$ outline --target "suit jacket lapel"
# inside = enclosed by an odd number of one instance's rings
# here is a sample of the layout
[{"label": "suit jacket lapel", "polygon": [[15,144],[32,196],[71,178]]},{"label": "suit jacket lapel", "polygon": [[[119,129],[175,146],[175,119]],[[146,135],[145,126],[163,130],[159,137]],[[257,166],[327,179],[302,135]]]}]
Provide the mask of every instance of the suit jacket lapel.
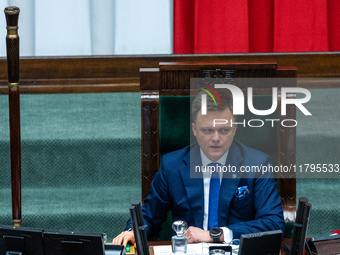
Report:
[{"label": "suit jacket lapel", "polygon": [[228,222],[227,223],[228,214],[230,203],[238,186],[240,179],[242,173],[239,172],[241,162],[243,161],[243,157],[239,148],[235,143],[232,143],[231,147],[230,147],[228,155],[225,166],[227,167],[230,166],[230,168],[235,165],[236,169],[236,173],[230,172],[224,172],[220,190],[219,205],[219,211],[218,215],[219,226],[227,226]]},{"label": "suit jacket lapel", "polygon": [[184,159],[186,163],[186,167],[181,168],[180,171],[182,178],[186,191],[186,195],[187,195],[190,207],[192,213],[195,221],[195,225],[200,228],[203,228],[203,222],[204,200],[203,177],[201,173],[201,178],[190,178],[190,167],[193,172],[195,166],[201,166],[202,164],[200,154],[200,147],[197,145],[193,147],[192,146],[189,152]]}]

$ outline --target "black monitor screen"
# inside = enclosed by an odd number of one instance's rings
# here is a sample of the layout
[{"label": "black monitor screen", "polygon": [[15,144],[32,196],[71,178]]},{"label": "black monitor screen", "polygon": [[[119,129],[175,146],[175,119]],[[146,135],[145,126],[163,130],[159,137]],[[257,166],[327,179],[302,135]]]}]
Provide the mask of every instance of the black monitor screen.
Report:
[{"label": "black monitor screen", "polygon": [[42,236],[43,229],[31,228],[8,226],[2,225],[0,228],[0,255],[4,255],[8,252],[17,253],[21,253],[27,255],[44,255],[43,239]]},{"label": "black monitor screen", "polygon": [[269,255],[280,255],[281,242],[283,234],[281,230],[274,230],[272,231],[261,232],[255,233],[245,234],[241,235],[239,249],[238,255],[262,255],[264,254]]},{"label": "black monitor screen", "polygon": [[104,243],[104,239],[102,234],[96,233],[70,232],[72,231],[57,231],[45,230],[44,235],[45,255],[101,255],[105,254]]}]

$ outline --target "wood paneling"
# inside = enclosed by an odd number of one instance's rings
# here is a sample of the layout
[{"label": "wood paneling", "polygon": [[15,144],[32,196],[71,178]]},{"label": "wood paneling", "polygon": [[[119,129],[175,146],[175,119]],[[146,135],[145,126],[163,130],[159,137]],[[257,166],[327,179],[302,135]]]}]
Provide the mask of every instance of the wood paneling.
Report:
[{"label": "wood paneling", "polygon": [[[77,78],[79,79],[73,78],[75,79],[20,79],[20,94],[39,94],[62,93],[96,93],[119,92],[136,92],[140,91],[140,87],[139,78]],[[0,94],[7,94],[8,90],[7,81],[0,81]]]},{"label": "wood paneling", "polygon": [[[277,62],[278,67],[283,66],[292,66],[297,67],[297,78],[340,78],[340,52],[325,52],[323,53],[277,53],[239,54],[169,55],[118,56],[109,56],[69,57],[24,57],[20,59],[20,67],[21,93],[76,93],[99,92],[110,92],[139,91],[139,68],[158,68],[160,62],[188,62],[189,67],[191,62],[234,62],[241,65],[244,62]],[[340,83],[334,79],[332,83],[329,79],[324,79],[317,81],[311,79],[307,79],[299,82],[298,86],[309,88],[340,88]],[[5,58],[0,58],[0,93],[7,93],[7,67]]]}]

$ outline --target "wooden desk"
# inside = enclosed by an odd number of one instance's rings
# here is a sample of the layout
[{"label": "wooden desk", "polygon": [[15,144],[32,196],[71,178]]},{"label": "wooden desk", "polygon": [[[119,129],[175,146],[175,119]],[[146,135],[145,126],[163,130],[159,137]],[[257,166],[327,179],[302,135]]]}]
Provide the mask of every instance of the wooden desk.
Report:
[{"label": "wooden desk", "polygon": [[[149,247],[149,249],[150,255],[154,255],[153,250],[153,246],[160,245],[171,245],[171,241],[150,241],[149,243],[148,241]],[[281,255],[290,255],[284,250],[283,246],[283,243],[290,243],[292,241],[291,238],[284,238],[281,244]]]}]

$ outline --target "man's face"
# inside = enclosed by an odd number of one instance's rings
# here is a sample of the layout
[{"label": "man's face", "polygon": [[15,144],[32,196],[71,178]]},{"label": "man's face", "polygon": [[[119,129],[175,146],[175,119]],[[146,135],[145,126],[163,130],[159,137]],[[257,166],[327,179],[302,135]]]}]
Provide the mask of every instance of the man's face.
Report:
[{"label": "man's face", "polygon": [[[233,141],[237,127],[234,123],[231,127],[231,120],[233,120],[233,116],[228,107],[224,111],[208,111],[206,115],[201,115],[201,110],[198,114],[196,119],[196,123],[192,123],[193,132],[197,139],[198,144],[199,144],[204,154],[211,160],[215,162],[221,158],[229,149]],[[215,124],[214,128],[214,119],[223,119],[228,120],[228,124]]]}]

